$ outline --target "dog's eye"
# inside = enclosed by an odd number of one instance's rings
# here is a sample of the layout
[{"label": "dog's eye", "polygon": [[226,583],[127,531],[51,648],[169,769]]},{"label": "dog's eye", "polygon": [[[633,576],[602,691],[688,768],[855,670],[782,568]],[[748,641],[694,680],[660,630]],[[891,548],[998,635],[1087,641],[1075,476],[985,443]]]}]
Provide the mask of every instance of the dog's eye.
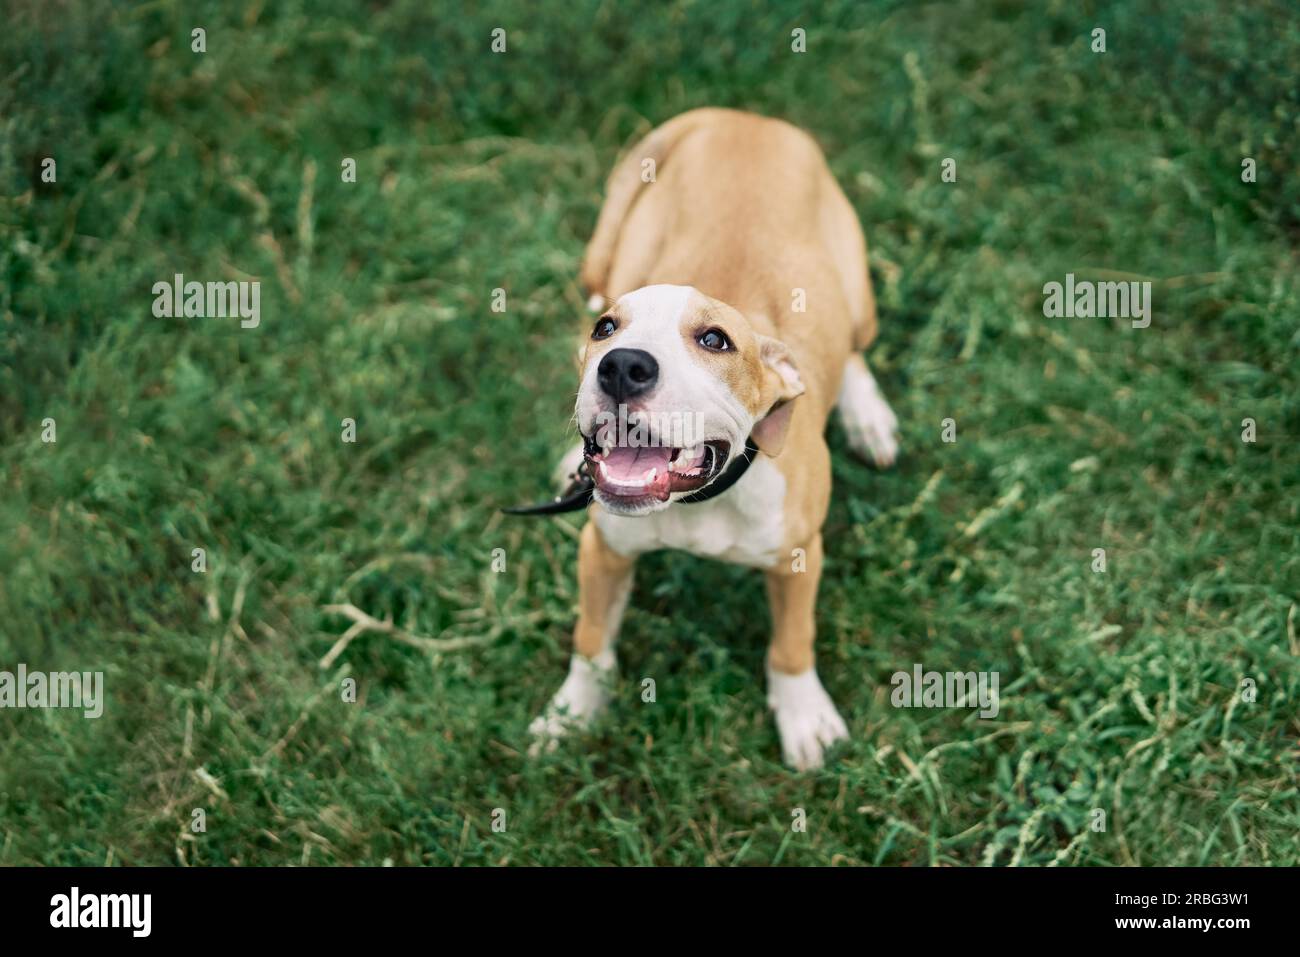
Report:
[{"label": "dog's eye", "polygon": [[701,333],[697,338],[697,342],[703,347],[712,351],[727,351],[734,348],[729,340],[721,330],[714,328]]},{"label": "dog's eye", "polygon": [[614,319],[607,317],[601,317],[596,323],[593,330],[591,339],[596,340],[604,339],[612,335],[617,328],[617,324]]}]

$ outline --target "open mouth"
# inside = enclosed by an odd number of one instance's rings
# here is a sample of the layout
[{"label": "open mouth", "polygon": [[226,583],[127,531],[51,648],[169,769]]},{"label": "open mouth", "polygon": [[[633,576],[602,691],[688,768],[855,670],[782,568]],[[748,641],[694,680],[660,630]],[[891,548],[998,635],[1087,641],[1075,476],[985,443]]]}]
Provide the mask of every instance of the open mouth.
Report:
[{"label": "open mouth", "polygon": [[634,506],[654,500],[665,503],[674,492],[690,492],[702,488],[721,472],[727,461],[730,443],[724,440],[705,441],[689,448],[647,445],[628,446],[614,445],[600,446],[595,437],[584,437],[584,451],[589,473],[601,495],[622,505]]}]

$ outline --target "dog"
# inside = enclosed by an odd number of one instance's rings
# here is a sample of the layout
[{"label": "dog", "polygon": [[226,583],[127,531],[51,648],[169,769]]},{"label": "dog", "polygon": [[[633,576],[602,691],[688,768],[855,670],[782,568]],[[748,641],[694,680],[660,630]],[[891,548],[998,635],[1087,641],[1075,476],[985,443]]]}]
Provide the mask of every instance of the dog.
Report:
[{"label": "dog", "polygon": [[897,456],[897,420],[861,355],[876,335],[877,320],[864,237],[857,218],[812,136],[785,122],[733,110],[706,108],[684,113],[653,130],[616,164],[579,277],[599,315],[582,349],[575,421],[584,440],[566,457],[567,471],[585,472],[594,484],[578,551],[579,610],[569,675],[530,728],[535,754],[571,729],[587,727],[608,705],[619,625],[628,601],[637,557],[652,550],[673,549],[764,570],[773,624],[766,668],[768,705],[774,713],[785,763],[798,770],[819,768],[830,745],[848,736],[847,727],[818,677],[814,662],[815,602],[823,561],[822,533],[831,491],[831,463],[824,432],[832,406],[836,407],[851,449],[882,468]]}]

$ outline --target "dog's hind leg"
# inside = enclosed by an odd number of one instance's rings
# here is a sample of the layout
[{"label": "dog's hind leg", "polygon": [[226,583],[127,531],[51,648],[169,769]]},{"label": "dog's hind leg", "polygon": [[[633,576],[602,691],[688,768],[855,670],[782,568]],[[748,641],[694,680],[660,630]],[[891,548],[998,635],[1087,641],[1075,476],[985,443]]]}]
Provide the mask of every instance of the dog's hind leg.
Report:
[{"label": "dog's hind leg", "polygon": [[880,469],[893,465],[898,453],[898,421],[861,355],[853,352],[846,362],[837,403],[838,412],[849,446],[855,453],[871,462]]},{"label": "dog's hind leg", "polygon": [[876,303],[867,262],[866,242],[852,206],[837,185],[825,194],[821,210],[823,236],[832,262],[840,277],[846,305],[846,315],[851,325],[853,353],[846,360],[837,402],[838,411],[850,448],[858,455],[882,468],[892,465],[898,454],[896,417],[881,393],[861,354],[874,340],[877,329]]}]

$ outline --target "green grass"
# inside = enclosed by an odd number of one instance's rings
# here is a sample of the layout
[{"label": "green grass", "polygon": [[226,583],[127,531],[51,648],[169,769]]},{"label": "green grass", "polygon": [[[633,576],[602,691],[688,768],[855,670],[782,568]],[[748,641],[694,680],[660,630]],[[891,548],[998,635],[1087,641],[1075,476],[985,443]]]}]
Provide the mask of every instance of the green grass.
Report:
[{"label": "green grass", "polygon": [[[0,668],[104,670],[109,706],[96,722],[65,711],[0,711],[0,864],[536,864],[1298,864],[1297,754],[1300,630],[1300,295],[1295,245],[1300,232],[1300,31],[1282,3],[856,3],[492,4],[490,14],[416,3],[162,3],[17,3],[0,44]],[[904,457],[883,474],[857,465],[832,427],[835,484],[819,613],[819,668],[853,735],[822,773],[785,771],[761,686],[767,626],[760,575],[667,555],[645,560],[620,644],[623,677],[609,721],[547,759],[524,759],[525,727],[564,675],[575,603],[575,519],[505,520],[495,508],[538,496],[562,446],[573,393],[572,335],[585,320],[575,274],[609,167],[629,139],[682,110],[711,103],[789,118],[817,135],[867,230],[882,332],[869,357],[904,426]],[[1043,318],[1041,286],[1070,272],[1153,280],[1153,325]],[[914,664],[1002,673],[1000,715],[891,708],[889,676]],[[151,285],[178,272],[197,280],[260,278],[263,323],[153,318]],[[348,624],[321,606],[345,600],[420,636],[488,638],[435,656],[376,633],[359,635],[328,669],[318,665]],[[508,29],[508,54],[486,52],[496,26]],[[42,157],[57,158],[57,184],[39,182]],[[190,571],[191,548],[208,549],[207,575]],[[958,159],[958,183],[940,182],[940,160]],[[190,52],[191,27],[207,29],[207,54]],[[1093,26],[1107,28],[1107,53],[1088,50]],[[795,26],[808,30],[808,54],[789,52]],[[1257,159],[1258,182],[1241,183],[1241,157]],[[340,182],[342,157],[358,160],[358,182]],[[343,417],[357,419],[357,444],[339,441]],[[339,700],[344,675],[358,681],[357,703]],[[656,679],[657,703],[641,703],[641,678]],[[57,444],[40,442],[43,418],[57,420]],[[1108,572],[1091,572],[1092,549],[1107,549]],[[504,315],[489,309],[495,287],[509,291]],[[1241,442],[1242,419],[1257,420],[1258,442]],[[191,809],[202,807],[208,831],[190,833]],[[959,441],[939,440],[950,415]]]}]

